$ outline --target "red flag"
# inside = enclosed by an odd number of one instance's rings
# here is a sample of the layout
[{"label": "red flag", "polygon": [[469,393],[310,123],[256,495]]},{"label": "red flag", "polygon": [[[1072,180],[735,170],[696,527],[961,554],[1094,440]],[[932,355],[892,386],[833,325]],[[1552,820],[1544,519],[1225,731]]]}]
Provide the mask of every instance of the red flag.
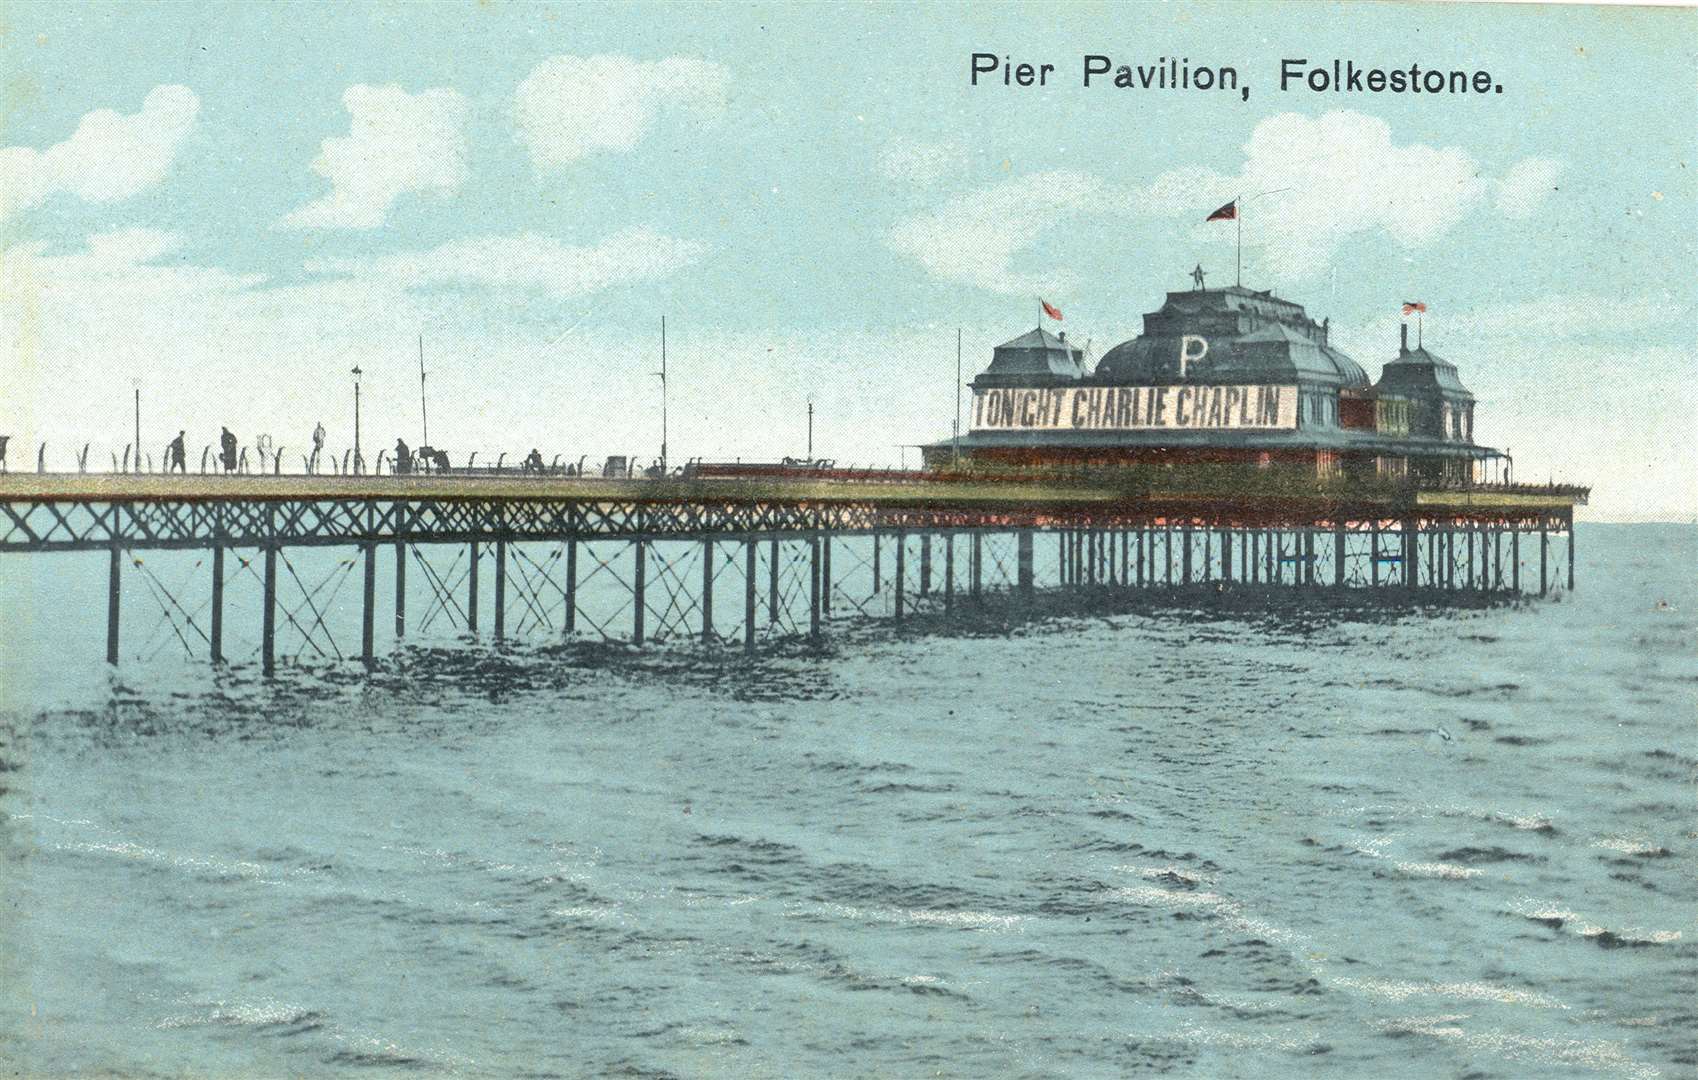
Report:
[{"label": "red flag", "polygon": [[1419,312],[1423,313],[1427,310],[1427,306],[1424,302],[1414,301],[1407,301],[1402,304],[1402,313],[1405,317],[1410,314]]},{"label": "red flag", "polygon": [[1058,321],[1062,321],[1063,317],[1062,312],[1057,308],[1051,305],[1046,301],[1040,298],[1040,303],[1045,314],[1049,317]]},{"label": "red flag", "polygon": [[1209,222],[1220,220],[1235,220],[1238,216],[1236,199],[1213,211],[1204,221]]}]

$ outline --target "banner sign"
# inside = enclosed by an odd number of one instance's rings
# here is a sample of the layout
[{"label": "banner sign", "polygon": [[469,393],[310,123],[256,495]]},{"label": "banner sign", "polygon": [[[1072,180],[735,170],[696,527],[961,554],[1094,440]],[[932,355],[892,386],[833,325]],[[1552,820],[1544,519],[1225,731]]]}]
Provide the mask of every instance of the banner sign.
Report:
[{"label": "banner sign", "polygon": [[1198,430],[1295,429],[1297,421],[1297,387],[1275,385],[1172,385],[1164,386],[1080,386],[1056,388],[999,388],[974,391],[972,430]]}]

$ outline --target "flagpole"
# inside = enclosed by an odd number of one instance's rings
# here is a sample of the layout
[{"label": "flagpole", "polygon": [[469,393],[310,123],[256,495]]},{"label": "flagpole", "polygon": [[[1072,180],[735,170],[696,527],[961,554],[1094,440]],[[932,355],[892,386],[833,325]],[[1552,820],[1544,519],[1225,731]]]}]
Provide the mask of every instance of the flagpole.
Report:
[{"label": "flagpole", "polygon": [[955,403],[954,442],[953,460],[955,464],[959,465],[959,434],[961,418],[962,341],[962,329],[958,327],[956,384],[954,389]]},{"label": "flagpole", "polygon": [[1418,310],[1418,349],[1422,348],[1424,317],[1424,312]]},{"label": "flagpole", "polygon": [[1236,283],[1238,287],[1242,288],[1242,230],[1243,208],[1242,193],[1234,200],[1237,204],[1236,211],[1234,215],[1237,234],[1237,270]]}]

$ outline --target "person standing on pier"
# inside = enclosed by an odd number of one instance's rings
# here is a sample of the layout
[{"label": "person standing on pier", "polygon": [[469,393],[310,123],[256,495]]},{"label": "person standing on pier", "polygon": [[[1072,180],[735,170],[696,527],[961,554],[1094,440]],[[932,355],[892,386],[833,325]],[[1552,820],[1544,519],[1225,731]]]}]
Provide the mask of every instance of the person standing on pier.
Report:
[{"label": "person standing on pier", "polygon": [[222,427],[220,439],[221,460],[226,473],[235,472],[237,467],[237,439],[226,427]]},{"label": "person standing on pier", "polygon": [[316,424],[312,434],[312,440],[311,471],[316,471],[326,437],[326,432],[321,421]]},{"label": "person standing on pier", "polygon": [[394,470],[396,474],[409,474],[412,470],[412,458],[409,448],[402,438],[398,438],[395,447],[395,457]]},{"label": "person standing on pier", "polygon": [[168,445],[166,455],[166,472],[175,470],[186,474],[186,463],[185,432],[181,429],[177,436]]}]

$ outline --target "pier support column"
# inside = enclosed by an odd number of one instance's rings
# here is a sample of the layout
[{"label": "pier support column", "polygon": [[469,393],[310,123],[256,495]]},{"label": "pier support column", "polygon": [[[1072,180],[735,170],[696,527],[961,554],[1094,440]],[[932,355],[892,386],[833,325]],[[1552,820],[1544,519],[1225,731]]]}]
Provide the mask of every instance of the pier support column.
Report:
[{"label": "pier support column", "polygon": [[955,587],[955,581],[954,532],[949,532],[944,535],[945,575],[945,612],[952,612],[954,607]]},{"label": "pier support column", "polygon": [[817,643],[820,638],[821,596],[822,567],[821,562],[821,539],[816,535],[810,539],[810,638]]},{"label": "pier support column", "polygon": [[1232,565],[1232,547],[1231,534],[1229,530],[1223,529],[1220,533],[1221,567],[1221,581],[1230,584],[1233,578]]},{"label": "pier support column", "polygon": [[122,553],[119,546],[115,542],[109,550],[109,580],[107,614],[106,657],[108,664],[116,665],[119,661],[120,602]]},{"label": "pier support column", "polygon": [[1521,592],[1520,575],[1519,542],[1519,527],[1511,527],[1511,556],[1512,560],[1511,579],[1511,588],[1517,595]]},{"label": "pier support column", "polygon": [[769,557],[768,601],[769,625],[777,628],[779,621],[780,568],[779,563],[781,550],[779,539],[775,537],[770,540]]},{"label": "pier support column", "polygon": [[744,647],[747,654],[751,655],[755,652],[756,632],[756,608],[758,561],[757,540],[750,539],[745,541]]},{"label": "pier support column", "polygon": [[479,579],[480,547],[478,542],[472,541],[469,546],[470,560],[468,575],[468,603],[466,615],[466,631],[475,638],[479,628]]},{"label": "pier support column", "polygon": [[882,584],[882,551],[881,534],[875,529],[871,534],[872,544],[872,594],[877,595],[880,591]]},{"label": "pier support column", "polygon": [[1342,522],[1334,522],[1334,574],[1333,585],[1342,587],[1346,582],[1347,535]]},{"label": "pier support column", "polygon": [[828,532],[821,537],[822,551],[821,574],[821,608],[822,618],[829,618],[832,610],[832,535]]},{"label": "pier support column", "polygon": [[1572,593],[1575,587],[1575,528],[1571,512],[1567,523],[1567,590]]},{"label": "pier support column", "polygon": [[1540,549],[1540,596],[1547,595],[1549,587],[1549,576],[1548,572],[1549,550],[1547,518],[1542,514],[1539,523]]},{"label": "pier support column", "polygon": [[1017,588],[1022,595],[1029,597],[1034,589],[1034,542],[1033,533],[1030,528],[1023,528],[1016,533],[1017,555]]},{"label": "pier support column", "polygon": [[1465,545],[1466,549],[1465,576],[1465,587],[1471,589],[1476,588],[1478,583],[1475,576],[1475,536],[1478,529],[1471,523],[1465,526]]},{"label": "pier support column", "polygon": [[1404,519],[1402,526],[1404,569],[1404,583],[1407,588],[1416,588],[1420,585],[1419,570],[1420,563],[1419,548],[1419,535],[1416,521],[1412,519]]},{"label": "pier support column", "polygon": [[274,544],[269,544],[264,548],[262,586],[262,674],[268,678],[275,673],[275,619],[276,597],[276,566],[277,550]]},{"label": "pier support column", "polygon": [[210,622],[210,647],[211,661],[215,664],[223,663],[223,645],[224,572],[225,550],[222,544],[214,546],[212,553],[212,592]]},{"label": "pier support column", "polygon": [[970,565],[970,594],[974,602],[978,604],[982,599],[982,534],[976,531],[971,534]]},{"label": "pier support column", "polygon": [[703,565],[701,611],[702,616],[701,639],[704,644],[711,644],[715,638],[713,603],[714,565],[714,541],[706,538],[703,542],[702,561]]},{"label": "pier support column", "polygon": [[635,563],[633,585],[633,629],[632,644],[642,645],[645,640],[647,546],[644,540],[638,539],[633,542],[633,547]]},{"label": "pier support column", "polygon": [[931,592],[932,562],[932,535],[929,531],[921,535],[920,562],[919,595],[923,597],[929,596]]},{"label": "pier support column", "polygon": [[1069,533],[1065,530],[1059,530],[1056,534],[1058,549],[1058,584],[1064,586],[1071,583],[1068,565],[1069,541]]},{"label": "pier support column", "polygon": [[1381,557],[1380,532],[1377,520],[1371,527],[1370,536],[1370,585],[1376,588],[1380,585],[1380,563]]},{"label": "pier support column", "polygon": [[394,612],[394,633],[397,641],[404,639],[406,623],[406,563],[407,547],[405,541],[397,540],[394,545],[395,567]]},{"label": "pier support column", "polygon": [[1174,533],[1171,524],[1164,524],[1165,585],[1171,587],[1173,583],[1173,539]]},{"label": "pier support column", "polygon": [[577,616],[577,564],[578,542],[575,536],[566,540],[566,562],[564,594],[564,622],[563,635],[569,638],[575,633]]},{"label": "pier support column", "polygon": [[894,585],[894,619],[900,623],[904,617],[906,552],[906,534],[899,529],[895,534],[896,550]]},{"label": "pier support column", "polygon": [[369,665],[374,659],[375,594],[376,578],[376,542],[369,542],[363,545],[363,579],[361,649],[361,659]]},{"label": "pier support column", "polygon": [[505,631],[505,600],[506,588],[507,544],[505,540],[497,540],[495,544],[495,561],[494,638],[497,643],[504,641]]},{"label": "pier support column", "polygon": [[1266,535],[1265,570],[1266,582],[1271,585],[1281,584],[1281,567],[1279,561],[1279,545],[1277,531],[1269,530]]}]

